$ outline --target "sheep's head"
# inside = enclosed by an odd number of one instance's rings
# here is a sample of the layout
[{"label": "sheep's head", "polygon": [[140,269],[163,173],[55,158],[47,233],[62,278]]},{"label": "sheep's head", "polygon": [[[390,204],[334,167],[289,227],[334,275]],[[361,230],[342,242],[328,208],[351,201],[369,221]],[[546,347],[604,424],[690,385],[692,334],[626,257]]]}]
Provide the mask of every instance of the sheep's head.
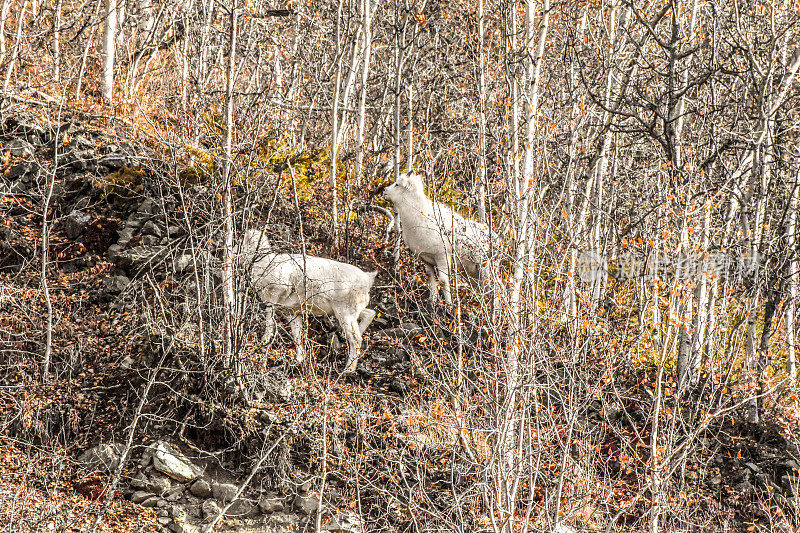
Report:
[{"label": "sheep's head", "polygon": [[247,254],[264,253],[271,251],[271,247],[265,232],[257,229],[252,229],[245,231],[241,242],[235,249],[235,254],[243,253]]},{"label": "sheep's head", "polygon": [[414,174],[401,174],[394,183],[385,188],[384,193],[384,197],[396,204],[400,199],[411,196],[412,197],[424,198],[424,185],[422,176]]}]

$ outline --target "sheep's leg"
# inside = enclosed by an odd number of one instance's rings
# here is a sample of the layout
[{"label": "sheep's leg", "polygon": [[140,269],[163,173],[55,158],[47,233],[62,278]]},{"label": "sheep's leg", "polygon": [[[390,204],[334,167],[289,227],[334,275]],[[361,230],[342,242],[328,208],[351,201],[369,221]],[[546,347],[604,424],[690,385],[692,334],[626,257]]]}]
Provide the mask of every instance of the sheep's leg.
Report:
[{"label": "sheep's leg", "polygon": [[359,314],[358,327],[359,331],[362,335],[369,326],[376,315],[375,311],[371,309],[366,308]]},{"label": "sheep's leg", "polygon": [[430,301],[432,305],[436,304],[438,300],[438,289],[436,269],[432,266],[426,263],[424,264],[428,277],[429,283]]},{"label": "sheep's leg", "polygon": [[288,321],[293,339],[296,346],[296,363],[302,363],[305,359],[306,355],[302,332],[303,326],[303,317],[302,313],[296,313]]},{"label": "sheep's leg", "polygon": [[343,373],[354,373],[356,370],[357,364],[359,357],[359,352],[362,341],[362,336],[359,328],[359,324],[355,317],[348,317],[340,323],[347,339],[349,349],[347,362]]},{"label": "sheep's leg", "polygon": [[266,330],[262,338],[262,344],[266,345],[270,344],[274,336],[276,328],[275,319],[275,311],[273,306],[267,306],[266,317]]},{"label": "sheep's leg", "polygon": [[436,269],[438,273],[438,279],[442,284],[443,298],[446,304],[452,305],[451,289],[447,264],[437,264]]}]

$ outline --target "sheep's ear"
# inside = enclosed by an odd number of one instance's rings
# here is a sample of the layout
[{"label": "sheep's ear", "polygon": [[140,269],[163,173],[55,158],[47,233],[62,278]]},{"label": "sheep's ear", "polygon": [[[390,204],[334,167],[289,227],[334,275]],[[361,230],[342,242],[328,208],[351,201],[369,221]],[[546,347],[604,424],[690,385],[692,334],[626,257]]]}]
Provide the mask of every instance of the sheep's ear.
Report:
[{"label": "sheep's ear", "polygon": [[421,193],[425,192],[424,191],[424,182],[422,176],[414,174],[415,175],[410,175],[408,179],[409,187],[414,189]]}]

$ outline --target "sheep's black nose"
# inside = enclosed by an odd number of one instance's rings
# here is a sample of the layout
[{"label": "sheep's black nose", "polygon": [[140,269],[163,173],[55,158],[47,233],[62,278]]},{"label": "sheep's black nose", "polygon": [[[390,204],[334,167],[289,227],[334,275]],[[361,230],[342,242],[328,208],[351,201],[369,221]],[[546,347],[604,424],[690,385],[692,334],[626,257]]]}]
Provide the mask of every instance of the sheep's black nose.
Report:
[{"label": "sheep's black nose", "polygon": [[390,184],[382,184],[375,189],[370,193],[369,198],[372,199],[376,197],[377,196],[382,195]]}]

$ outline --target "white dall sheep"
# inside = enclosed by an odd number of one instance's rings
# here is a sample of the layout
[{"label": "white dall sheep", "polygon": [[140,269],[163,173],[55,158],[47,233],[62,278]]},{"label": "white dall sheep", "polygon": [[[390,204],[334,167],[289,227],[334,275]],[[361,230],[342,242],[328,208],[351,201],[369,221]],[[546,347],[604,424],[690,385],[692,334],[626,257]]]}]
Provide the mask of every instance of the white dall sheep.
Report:
[{"label": "white dall sheep", "polygon": [[349,350],[344,373],[355,372],[362,341],[362,335],[375,316],[375,311],[367,308],[370,299],[369,292],[374,282],[377,272],[365,272],[355,266],[323,258],[299,254],[284,254],[272,252],[266,236],[261,230],[247,230],[238,249],[239,261],[250,267],[251,278],[260,298],[269,308],[267,331],[264,338],[266,342],[270,341],[275,332],[274,313],[276,306],[280,313],[288,316],[291,333],[297,349],[297,361],[301,362],[306,358],[302,338],[302,319],[305,311],[317,316],[335,316],[347,339]]},{"label": "white dall sheep", "polygon": [[464,217],[445,205],[431,200],[425,196],[422,176],[411,174],[401,174],[394,183],[385,188],[384,196],[393,203],[402,236],[408,248],[422,260],[428,275],[431,302],[435,304],[438,299],[438,288],[437,279],[442,282],[444,299],[447,304],[452,304],[449,275],[452,269],[459,268],[478,281],[488,280],[490,276],[489,265],[489,246],[490,232],[487,225]]}]

